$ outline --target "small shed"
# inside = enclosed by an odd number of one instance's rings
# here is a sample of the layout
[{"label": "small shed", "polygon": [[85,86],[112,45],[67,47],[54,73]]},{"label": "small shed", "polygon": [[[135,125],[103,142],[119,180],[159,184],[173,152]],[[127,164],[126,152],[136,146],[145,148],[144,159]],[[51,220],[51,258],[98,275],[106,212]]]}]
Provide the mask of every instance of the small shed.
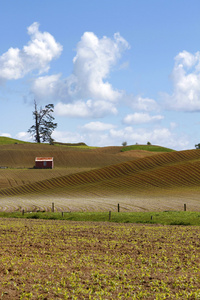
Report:
[{"label": "small shed", "polygon": [[51,169],[55,166],[54,165],[53,157],[36,157],[35,160],[35,168],[41,169],[45,169],[49,168]]}]

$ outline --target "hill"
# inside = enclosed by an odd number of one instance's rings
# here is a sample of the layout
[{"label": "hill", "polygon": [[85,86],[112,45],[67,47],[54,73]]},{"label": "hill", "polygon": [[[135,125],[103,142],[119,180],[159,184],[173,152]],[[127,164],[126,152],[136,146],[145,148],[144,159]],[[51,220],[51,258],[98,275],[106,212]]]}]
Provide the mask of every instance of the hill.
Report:
[{"label": "hill", "polygon": [[[122,207],[127,210],[155,209],[159,210],[164,208],[171,209],[177,208],[182,209],[183,201],[190,199],[190,204],[194,211],[200,208],[199,194],[200,190],[200,150],[189,150],[185,151],[177,151],[158,154],[132,160],[130,156],[126,157],[126,161],[121,163],[109,164],[106,166],[78,173],[58,176],[40,181],[9,188],[0,189],[1,203],[5,200],[9,202],[15,207],[14,202],[18,207],[20,203],[28,209],[34,202],[40,207],[47,209],[52,201],[57,202],[57,209],[78,210],[82,209],[91,210],[106,210],[116,207],[118,201],[122,203]],[[112,157],[124,157],[124,153],[120,153],[120,147],[108,147],[101,149],[89,149],[85,152],[98,157],[101,154],[106,154]],[[74,153],[80,154],[77,149]],[[91,162],[88,161],[91,168]]]},{"label": "hill", "polygon": [[17,144],[26,144],[29,142],[25,142],[20,140],[7,137],[1,136],[0,137],[0,145],[4,145]]},{"label": "hill", "polygon": [[145,145],[141,145],[135,144],[137,145],[132,145],[123,147],[121,150],[123,152],[133,150],[142,150],[156,152],[170,152],[175,151],[169,148],[163,147],[156,145],[150,145],[152,144],[148,145],[149,144]]},{"label": "hill", "polygon": [[[89,147],[83,143],[73,144],[56,143],[55,145],[30,143],[26,143],[18,140],[2,137],[0,137],[0,189],[5,188],[12,187],[25,184],[75,173],[94,169],[135,159],[155,154],[154,152],[137,150],[139,151],[129,151],[125,153],[121,152],[122,147]],[[39,170],[33,169],[36,156],[54,156],[55,169],[51,170]]]},{"label": "hill", "polygon": [[124,153],[121,152],[122,147],[118,146],[114,147],[101,147],[103,148],[90,147],[82,143],[80,144],[63,144],[55,143],[55,145],[44,144],[28,143],[8,138],[0,137],[0,167],[4,166],[10,168],[33,168],[35,159],[37,157],[54,156],[55,168],[97,168],[126,161],[132,159],[136,159],[139,157],[143,157],[156,154],[158,152],[153,152],[140,150],[128,151]]}]

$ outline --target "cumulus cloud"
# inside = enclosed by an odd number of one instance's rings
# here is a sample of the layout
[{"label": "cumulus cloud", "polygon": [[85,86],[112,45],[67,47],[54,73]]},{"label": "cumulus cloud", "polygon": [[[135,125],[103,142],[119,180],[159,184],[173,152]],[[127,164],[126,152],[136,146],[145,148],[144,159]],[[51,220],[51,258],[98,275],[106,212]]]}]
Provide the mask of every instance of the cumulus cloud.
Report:
[{"label": "cumulus cloud", "polygon": [[0,56],[0,81],[6,80],[17,79],[24,77],[28,73],[34,70],[38,70],[39,73],[47,72],[49,68],[49,64],[51,60],[57,57],[61,54],[62,50],[62,46],[56,42],[54,38],[51,34],[47,32],[43,32],[43,33],[39,31],[39,24],[35,21],[28,29],[28,33],[30,37],[30,41],[21,50],[17,48],[11,48],[6,52]]},{"label": "cumulus cloud", "polygon": [[175,63],[174,68],[172,74],[173,92],[171,95],[167,94],[162,94],[165,100],[168,108],[179,111],[200,111],[200,52],[196,52],[195,54],[190,53],[186,51],[182,51],[175,58]]},{"label": "cumulus cloud", "polygon": [[125,128],[120,130],[115,129],[111,129],[110,132],[110,140],[114,140],[116,144],[116,142],[120,143],[120,141],[122,141],[126,140],[129,144],[133,144],[137,143],[142,144],[146,144],[148,140],[149,141],[153,144],[160,145],[175,149],[186,149],[189,143],[187,137],[185,136],[178,136],[167,128],[157,128],[147,129],[143,128],[135,129],[129,126]]},{"label": "cumulus cloud", "polygon": [[77,53],[73,60],[74,66],[74,74],[77,80],[74,84],[75,84],[75,91],[79,93],[83,98],[91,97],[95,99],[108,100],[114,101],[122,94],[118,91],[113,89],[111,85],[108,81],[105,81],[109,74],[112,66],[116,64],[117,60],[121,57],[121,52],[130,47],[125,39],[121,37],[119,33],[115,33],[113,39],[104,36],[103,38],[99,39],[94,33],[90,32],[85,32],[77,46]]},{"label": "cumulus cloud", "polygon": [[38,99],[37,95],[39,92],[39,98],[41,99],[50,100],[54,100],[59,95],[60,91],[60,80],[61,74],[56,74],[54,75],[38,77],[35,81],[34,79],[31,89],[32,92],[36,97]]},{"label": "cumulus cloud", "polygon": [[65,131],[61,131],[55,130],[52,134],[52,138],[56,141],[58,141],[64,143],[73,143],[84,142],[86,140],[84,136],[79,133],[75,132]]},{"label": "cumulus cloud", "polygon": [[[129,145],[137,143],[140,144],[145,144],[149,141],[153,144],[168,147],[174,149],[180,150],[187,149],[189,144],[187,136],[182,135],[178,135],[172,130],[164,127],[162,128],[153,128],[149,129],[143,128],[134,128],[130,126],[125,127],[120,129],[116,128],[110,124],[106,124],[100,123],[98,128],[98,122],[94,122],[94,124],[90,123],[86,124],[80,129],[82,129],[81,133],[68,131],[64,132],[55,130],[51,136],[56,140],[62,142],[69,142],[73,143],[82,141],[89,145],[94,146],[112,146],[121,145],[125,140]],[[94,130],[89,130],[93,127],[94,125]]]},{"label": "cumulus cloud", "polygon": [[117,114],[117,110],[113,104],[109,102],[103,101],[95,101],[90,99],[90,100],[85,101],[81,100],[71,103],[66,104],[61,102],[58,103],[55,107],[55,114],[59,115],[60,116],[74,117],[87,118],[89,117],[98,118],[104,117],[105,115],[112,114]]},{"label": "cumulus cloud", "polygon": [[38,78],[33,82],[31,90],[33,92],[37,99],[51,99],[56,98],[60,101],[55,110],[57,114],[69,116],[88,116],[101,117],[105,114],[110,113],[112,114],[117,112],[115,105],[123,96],[124,92],[113,88],[111,84],[108,82],[108,78],[113,66],[117,63],[123,51],[129,48],[128,42],[117,32],[112,39],[105,36],[103,38],[99,38],[92,32],[85,32],[81,38],[77,45],[75,57],[73,59],[73,71],[71,75],[64,79],[61,79],[61,75],[42,76]]},{"label": "cumulus cloud", "polygon": [[139,124],[148,123],[152,123],[160,121],[164,118],[162,115],[156,115],[152,116],[147,113],[136,113],[132,114],[128,114],[124,119],[123,122],[126,124]]},{"label": "cumulus cloud", "polygon": [[90,131],[96,131],[96,132],[108,130],[115,128],[116,127],[112,124],[100,122],[99,121],[97,122],[92,122],[88,123],[83,126],[82,127],[83,130]]},{"label": "cumulus cloud", "polygon": [[140,96],[140,95],[135,96],[133,95],[127,95],[126,98],[126,100],[129,106],[131,106],[132,109],[142,111],[148,112],[152,111],[156,111],[159,110],[159,107],[157,103],[154,99],[149,98]]}]

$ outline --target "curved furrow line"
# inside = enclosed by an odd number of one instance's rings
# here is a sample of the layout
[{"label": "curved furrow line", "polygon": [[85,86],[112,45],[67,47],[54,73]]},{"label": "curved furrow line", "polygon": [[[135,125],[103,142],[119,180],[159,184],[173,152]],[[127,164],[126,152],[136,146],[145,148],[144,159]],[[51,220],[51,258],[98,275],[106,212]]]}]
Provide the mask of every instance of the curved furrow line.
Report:
[{"label": "curved furrow line", "polygon": [[[92,184],[97,184],[105,181],[105,186],[112,186],[116,184],[110,182],[114,180],[120,184],[120,180],[124,186],[130,186],[130,183],[126,182],[123,177],[131,176],[134,177],[133,186],[137,185],[144,187],[142,188],[148,187],[171,186],[171,184],[180,185],[189,181],[184,177],[189,174],[188,168],[185,172],[184,165],[182,167],[178,166],[172,166],[168,167],[167,164],[174,162],[178,163],[188,160],[200,158],[200,151],[196,150],[189,150],[187,151],[174,152],[168,153],[164,153],[153,156],[140,159],[106,167],[90,171],[63,176],[29,184],[25,184],[22,186],[13,187],[8,189],[0,189],[0,195],[3,196],[16,195],[30,193],[42,193],[54,189],[58,189],[64,187],[68,189],[75,186],[86,186],[86,188]],[[146,176],[143,172],[151,170]],[[199,173],[193,168],[191,172]],[[155,174],[158,169],[160,173]],[[135,180],[137,176],[138,180]],[[142,180],[142,182],[138,181]]]}]

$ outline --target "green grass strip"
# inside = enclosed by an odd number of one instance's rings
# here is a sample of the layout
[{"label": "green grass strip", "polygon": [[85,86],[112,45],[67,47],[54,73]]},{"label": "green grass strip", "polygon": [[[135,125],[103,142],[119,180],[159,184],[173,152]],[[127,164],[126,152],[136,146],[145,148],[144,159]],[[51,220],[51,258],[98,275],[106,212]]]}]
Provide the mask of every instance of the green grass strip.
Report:
[{"label": "green grass strip", "polygon": [[17,144],[30,144],[30,142],[26,142],[19,140],[7,137],[1,136],[0,137],[0,145],[4,145]]},{"label": "green grass strip", "polygon": [[55,212],[34,212],[30,213],[26,212],[23,215],[22,212],[14,212],[10,213],[6,212],[0,212],[0,217],[5,218],[5,217],[10,218],[43,219],[65,220],[72,221],[80,221],[105,222],[130,223],[151,224],[174,225],[186,225],[184,226],[193,225],[200,226],[200,212],[178,211],[168,211],[164,212],[111,212],[111,216],[108,212]]},{"label": "green grass strip", "polygon": [[131,145],[129,146],[124,147],[121,149],[121,153],[122,152],[133,150],[143,150],[155,152],[170,152],[175,151],[169,148],[153,145]]}]

